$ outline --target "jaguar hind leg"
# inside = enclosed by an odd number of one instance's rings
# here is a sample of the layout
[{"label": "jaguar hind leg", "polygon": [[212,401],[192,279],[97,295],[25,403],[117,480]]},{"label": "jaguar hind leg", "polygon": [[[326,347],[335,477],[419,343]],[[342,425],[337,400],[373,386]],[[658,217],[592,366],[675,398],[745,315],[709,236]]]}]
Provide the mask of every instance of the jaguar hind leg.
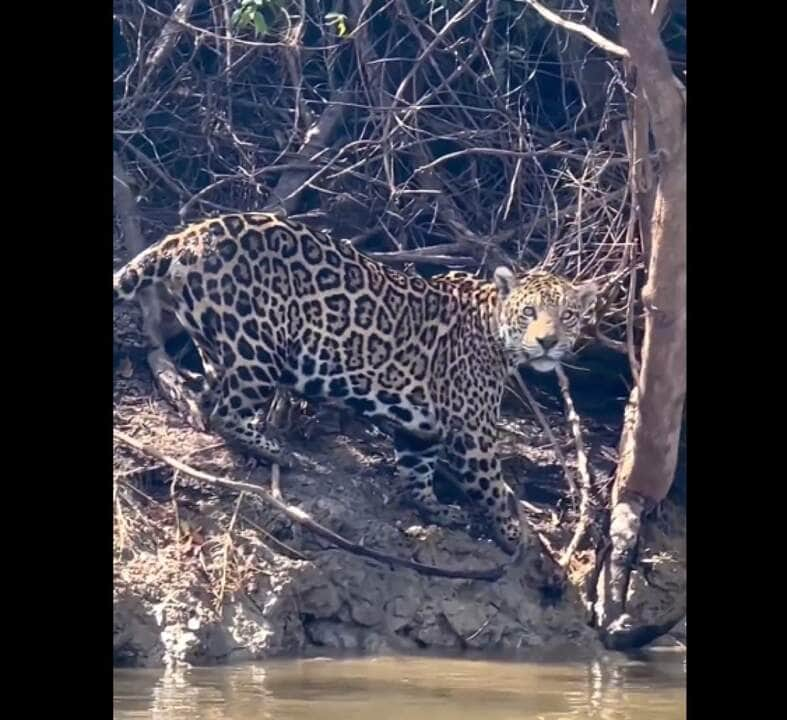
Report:
[{"label": "jaguar hind leg", "polygon": [[291,465],[291,458],[266,422],[268,407],[276,389],[271,375],[264,374],[272,380],[255,379],[248,368],[242,366],[233,368],[225,372],[216,391],[218,398],[210,417],[211,427],[232,445],[257,459],[287,467]]},{"label": "jaguar hind leg", "polygon": [[440,526],[453,527],[468,525],[470,519],[468,514],[458,507],[441,503],[434,492],[433,483],[434,469],[442,446],[438,436],[420,437],[398,428],[394,434],[394,445],[400,477],[407,483],[410,501],[426,521]]}]

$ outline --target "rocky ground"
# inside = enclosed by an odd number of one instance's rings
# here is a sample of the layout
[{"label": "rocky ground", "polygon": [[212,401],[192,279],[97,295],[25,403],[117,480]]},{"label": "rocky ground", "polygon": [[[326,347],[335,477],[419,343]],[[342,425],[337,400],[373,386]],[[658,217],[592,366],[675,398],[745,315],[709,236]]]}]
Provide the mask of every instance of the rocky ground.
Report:
[{"label": "rocky ground", "polygon": [[[486,654],[554,650],[570,645],[592,651],[597,648],[596,632],[590,628],[582,593],[593,551],[579,552],[571,565],[570,582],[561,594],[545,591],[538,547],[495,582],[428,577],[404,568],[387,566],[332,547],[266,505],[260,498],[193,480],[118,443],[114,455],[114,656],[116,665],[151,666],[182,662],[200,665],[291,655],[344,651],[376,653],[478,651]],[[401,502],[390,441],[371,427],[326,409],[301,417],[287,439],[299,462],[281,475],[283,498],[350,541],[427,564],[466,570],[495,567],[508,559],[492,542],[475,533],[424,526],[416,513]],[[116,311],[115,427],[140,441],[206,472],[270,487],[270,468],[252,468],[215,435],[194,431],[156,393],[149,374],[135,308]],[[513,398],[507,407],[503,425],[503,450],[505,478],[529,503],[529,521],[558,550],[568,545],[576,518],[567,502],[567,484],[551,443],[534,416]],[[685,522],[682,502],[670,499],[645,523],[637,567],[631,579],[629,609],[647,622],[656,622],[685,604]],[[593,380],[580,375],[575,386],[595,482],[608,485],[613,471],[621,405]],[[555,382],[541,378],[531,386],[571,464],[574,449]],[[658,644],[685,643],[685,622]]]}]

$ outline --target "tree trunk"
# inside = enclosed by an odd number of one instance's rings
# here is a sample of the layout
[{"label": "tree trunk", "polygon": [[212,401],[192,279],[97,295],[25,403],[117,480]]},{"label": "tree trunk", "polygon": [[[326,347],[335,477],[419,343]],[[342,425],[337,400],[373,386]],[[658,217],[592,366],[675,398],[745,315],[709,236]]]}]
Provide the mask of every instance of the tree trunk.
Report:
[{"label": "tree trunk", "polygon": [[664,499],[674,478],[686,387],[686,176],[685,92],[673,73],[654,18],[646,0],[615,0],[622,42],[628,50],[649,109],[651,129],[660,158],[660,173],[649,227],[651,244],[647,280],[642,296],[645,313],[645,331],[638,382],[630,396],[620,446],[620,461],[614,486],[610,533],[611,551],[600,576],[596,609],[598,623],[608,645],[620,648],[647,641],[647,636],[633,631],[631,618],[624,615],[630,565],[636,548],[642,512]]}]

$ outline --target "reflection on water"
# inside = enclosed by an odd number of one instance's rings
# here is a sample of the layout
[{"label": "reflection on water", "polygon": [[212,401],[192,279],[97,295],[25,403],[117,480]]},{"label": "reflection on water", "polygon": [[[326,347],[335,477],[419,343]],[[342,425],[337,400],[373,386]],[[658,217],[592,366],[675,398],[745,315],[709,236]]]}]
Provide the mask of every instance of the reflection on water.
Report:
[{"label": "reflection on water", "polygon": [[676,720],[685,718],[685,655],[667,653],[634,660],[617,655],[580,663],[523,663],[401,657],[369,659],[317,659],[179,671],[116,670],[114,684],[114,720],[150,719],[155,720],[305,720],[318,717],[322,720],[559,720],[582,717],[597,720]]}]

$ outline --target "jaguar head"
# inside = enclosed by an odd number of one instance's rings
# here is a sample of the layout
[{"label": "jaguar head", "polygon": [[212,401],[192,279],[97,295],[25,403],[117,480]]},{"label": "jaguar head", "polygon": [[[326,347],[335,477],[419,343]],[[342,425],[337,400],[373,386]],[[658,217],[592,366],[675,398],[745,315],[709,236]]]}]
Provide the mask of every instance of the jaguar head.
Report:
[{"label": "jaguar head", "polygon": [[573,347],[579,337],[583,319],[594,305],[598,294],[597,286],[593,283],[572,284],[568,280],[547,272],[533,272],[519,279],[508,268],[500,267],[495,271],[494,278],[500,302],[499,309],[498,328],[506,353],[511,359],[513,365],[527,364],[540,372],[548,372],[554,369]]}]

